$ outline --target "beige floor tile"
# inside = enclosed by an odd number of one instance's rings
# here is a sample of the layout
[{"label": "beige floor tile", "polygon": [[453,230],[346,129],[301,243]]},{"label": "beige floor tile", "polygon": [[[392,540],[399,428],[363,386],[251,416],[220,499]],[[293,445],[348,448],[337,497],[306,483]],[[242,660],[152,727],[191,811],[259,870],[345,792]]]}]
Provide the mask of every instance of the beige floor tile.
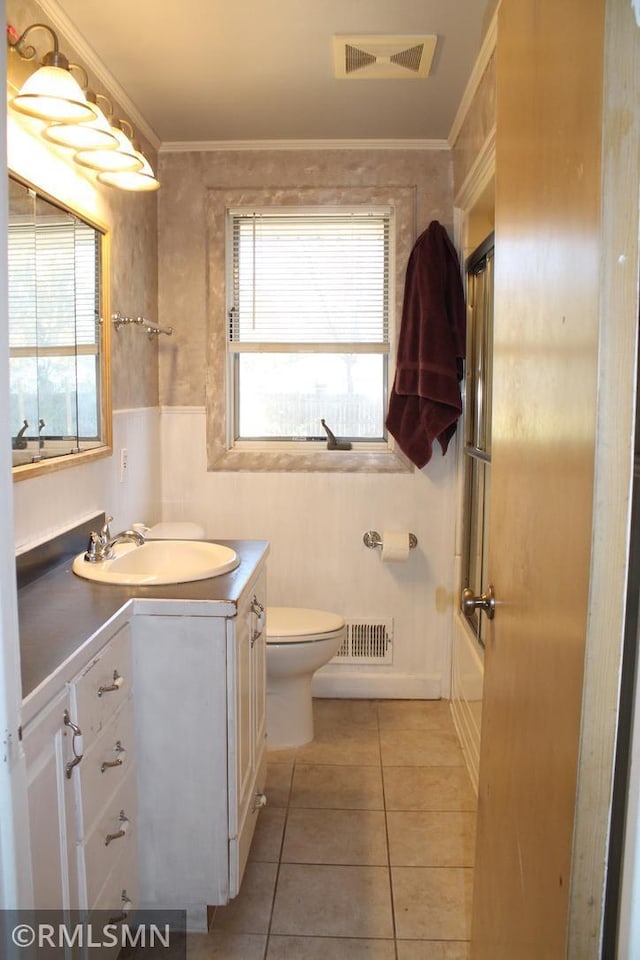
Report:
[{"label": "beige floor tile", "polygon": [[329,764],[313,765],[298,763],[295,768],[290,803],[292,807],[383,810],[384,806],[381,769],[376,766],[333,765]]},{"label": "beige floor tile", "polygon": [[266,960],[395,960],[395,949],[393,940],[385,940],[297,937],[271,936]]},{"label": "beige floor tile", "polygon": [[278,866],[274,863],[248,862],[245,871],[239,895],[228,904],[217,908],[212,926],[212,930],[224,930],[228,932],[247,934],[264,934],[268,932]]},{"label": "beige floor tile", "polygon": [[297,762],[312,764],[327,764],[380,765],[380,752],[378,731],[366,728],[355,731],[353,727],[345,728],[334,728],[318,731],[312,742],[299,748],[297,752]]},{"label": "beige floor tile", "polygon": [[390,863],[399,866],[428,866],[469,867],[474,865],[475,845],[475,812],[387,812]]},{"label": "beige floor tile", "polygon": [[335,699],[328,699],[314,698],[313,704],[314,722],[315,731],[347,727],[353,730],[366,729],[378,730],[378,722],[377,701],[369,700]]},{"label": "beige floor tile", "polygon": [[386,867],[366,866],[338,866],[282,864],[279,875],[273,914],[271,933],[281,935],[370,938],[393,938],[393,928],[388,871]]},{"label": "beige floor tile", "polygon": [[287,810],[283,807],[273,807],[268,805],[259,811],[258,817],[249,853],[249,861],[274,862],[279,862]]},{"label": "beige floor tile", "polygon": [[286,807],[288,804],[292,778],[294,768],[292,763],[280,764],[272,764],[269,760],[268,765],[265,789],[265,793],[267,797],[267,804],[271,807]]},{"label": "beige floor tile", "polygon": [[387,810],[408,810],[475,811],[477,803],[472,785],[465,767],[453,766],[401,767],[385,766],[383,770],[385,801]]},{"label": "beige floor tile", "polygon": [[187,940],[187,955],[186,960],[263,960],[266,943],[266,935],[257,935],[235,934],[220,930],[215,930],[207,934],[189,934]]},{"label": "beige floor tile", "polygon": [[463,754],[455,732],[427,731],[381,730],[380,735],[381,756],[383,765],[402,766],[464,766]]},{"label": "beige floor tile", "polygon": [[398,939],[449,940],[466,940],[470,934],[470,923],[473,870],[466,868],[392,867],[392,880],[396,935]]},{"label": "beige floor tile", "polygon": [[292,765],[296,756],[296,748],[287,748],[280,750],[267,750],[267,760],[268,764],[285,764]]},{"label": "beige floor tile", "polygon": [[397,941],[398,960],[470,960],[470,946],[468,942],[460,941]]},{"label": "beige floor tile", "polygon": [[354,811],[318,809],[290,809],[288,817],[281,862],[293,863],[386,865],[388,861],[385,815],[383,811]]},{"label": "beige floor tile", "polygon": [[451,733],[455,732],[449,702],[444,700],[387,700],[378,702],[378,714],[380,730],[441,730]]}]

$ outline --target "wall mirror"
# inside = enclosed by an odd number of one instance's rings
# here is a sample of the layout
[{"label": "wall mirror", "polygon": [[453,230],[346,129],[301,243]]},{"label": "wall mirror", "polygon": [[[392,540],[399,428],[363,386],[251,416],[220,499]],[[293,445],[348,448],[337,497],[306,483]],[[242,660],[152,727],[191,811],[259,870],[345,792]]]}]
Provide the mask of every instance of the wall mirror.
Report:
[{"label": "wall mirror", "polygon": [[106,228],[69,209],[12,174],[9,178],[8,265],[8,323],[9,329],[12,456],[14,479],[21,479],[111,453],[111,417],[108,361],[109,357],[108,290],[108,240]]}]

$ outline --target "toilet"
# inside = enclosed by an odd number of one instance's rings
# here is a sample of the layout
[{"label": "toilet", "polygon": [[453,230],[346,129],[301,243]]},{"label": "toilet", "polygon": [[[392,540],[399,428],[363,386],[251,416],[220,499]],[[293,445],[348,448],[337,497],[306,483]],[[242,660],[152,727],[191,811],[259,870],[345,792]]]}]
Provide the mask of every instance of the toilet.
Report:
[{"label": "toilet", "polygon": [[267,742],[269,751],[296,747],[313,740],[312,683],[313,674],[336,655],[346,636],[345,620],[335,613],[314,609],[290,607],[267,607],[266,632],[267,716]]},{"label": "toilet", "polygon": [[163,539],[182,540],[203,540],[205,537],[205,532],[202,526],[196,523],[188,522],[160,522],[150,527],[142,523],[134,524],[133,528],[144,535],[145,540],[159,540]]}]

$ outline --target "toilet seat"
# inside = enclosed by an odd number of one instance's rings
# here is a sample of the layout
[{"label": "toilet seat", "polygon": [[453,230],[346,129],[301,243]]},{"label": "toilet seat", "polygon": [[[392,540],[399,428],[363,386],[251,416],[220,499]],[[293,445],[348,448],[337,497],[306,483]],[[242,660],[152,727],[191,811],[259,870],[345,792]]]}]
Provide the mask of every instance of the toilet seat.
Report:
[{"label": "toilet seat", "polygon": [[266,632],[267,644],[301,644],[330,639],[343,633],[345,626],[345,619],[334,613],[315,609],[294,607],[267,607]]}]

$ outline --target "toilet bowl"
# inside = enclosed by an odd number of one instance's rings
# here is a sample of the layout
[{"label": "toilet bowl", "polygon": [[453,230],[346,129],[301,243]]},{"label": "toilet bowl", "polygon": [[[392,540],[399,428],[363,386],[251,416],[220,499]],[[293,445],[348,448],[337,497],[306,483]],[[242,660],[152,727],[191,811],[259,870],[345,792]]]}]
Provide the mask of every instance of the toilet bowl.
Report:
[{"label": "toilet bowl", "polygon": [[266,625],[267,727],[268,749],[273,750],[299,746],[313,740],[312,683],[313,674],[335,656],[343,642],[346,634],[345,619],[334,613],[315,609],[286,607],[268,607]]}]

